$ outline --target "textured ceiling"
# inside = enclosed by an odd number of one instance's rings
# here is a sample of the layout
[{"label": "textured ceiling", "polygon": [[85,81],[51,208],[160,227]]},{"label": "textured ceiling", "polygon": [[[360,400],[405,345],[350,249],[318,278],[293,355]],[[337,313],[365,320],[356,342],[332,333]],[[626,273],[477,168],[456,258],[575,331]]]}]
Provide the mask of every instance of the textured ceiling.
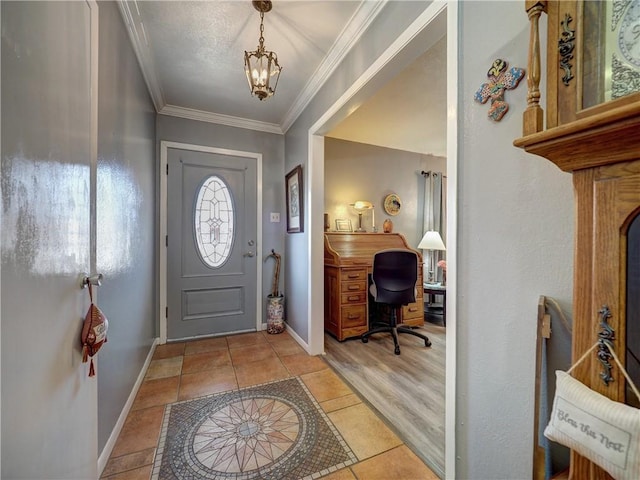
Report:
[{"label": "textured ceiling", "polygon": [[[283,70],[274,96],[262,102],[251,96],[244,72],[243,56],[245,50],[255,50],[258,44],[260,17],[249,0],[183,1],[145,1],[118,1],[157,111],[166,114],[278,133],[286,131],[322,84],[376,16],[382,12],[386,0],[274,1],[272,10],[264,15],[264,35],[265,47],[276,52]],[[426,98],[434,97],[433,90],[443,89],[444,77],[435,82],[426,77],[431,67],[415,62],[412,73],[397,77],[386,91],[377,95],[336,130],[335,137],[371,144],[363,135],[370,127],[383,146],[437,154],[441,147],[428,145],[426,141],[416,142],[417,134],[411,139],[406,125],[402,130],[403,134],[391,143],[379,139],[394,136],[393,116],[419,113],[432,120],[443,116],[439,113],[428,115],[428,107],[441,108],[436,98],[427,103]],[[446,72],[441,54],[425,55],[424,60],[438,62],[437,71]],[[428,130],[441,136],[441,130],[429,123]],[[398,98],[398,92],[411,92],[412,98]],[[381,119],[393,125],[379,126]],[[360,132],[360,137],[353,137],[352,132]],[[380,135],[380,128],[384,129],[385,135]],[[432,83],[427,90],[426,82]]]}]

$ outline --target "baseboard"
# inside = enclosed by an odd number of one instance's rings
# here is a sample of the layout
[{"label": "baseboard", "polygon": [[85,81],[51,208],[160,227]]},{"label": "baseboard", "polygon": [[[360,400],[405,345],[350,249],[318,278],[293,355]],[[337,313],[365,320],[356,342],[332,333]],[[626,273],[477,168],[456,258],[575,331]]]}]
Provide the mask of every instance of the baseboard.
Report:
[{"label": "baseboard", "polygon": [[135,398],[146,374],[156,348],[159,342],[159,338],[156,338],[153,343],[138,377],[127,400],[106,444],[98,458],[98,473],[100,477],[112,452],[119,435],[123,427],[125,421],[130,411]]},{"label": "baseboard", "polygon": [[287,325],[286,330],[293,339],[308,353],[310,352],[310,346],[293,330],[285,323]]}]

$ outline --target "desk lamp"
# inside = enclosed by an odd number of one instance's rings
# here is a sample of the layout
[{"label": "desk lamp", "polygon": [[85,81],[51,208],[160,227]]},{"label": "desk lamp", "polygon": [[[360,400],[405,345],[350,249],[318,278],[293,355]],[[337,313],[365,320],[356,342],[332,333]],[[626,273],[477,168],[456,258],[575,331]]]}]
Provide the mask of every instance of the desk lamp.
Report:
[{"label": "desk lamp", "polygon": [[444,243],[438,231],[427,231],[418,245],[419,249],[429,250],[430,257],[429,262],[429,269],[427,283],[431,284],[435,282],[434,274],[435,270],[435,259],[434,250],[446,250]]},{"label": "desk lamp", "polygon": [[368,210],[372,210],[372,231],[376,232],[375,223],[375,218],[374,207],[372,203],[367,201],[357,201],[351,205],[358,214],[358,225],[357,232],[363,232],[367,231],[362,227],[362,218],[364,211]]}]

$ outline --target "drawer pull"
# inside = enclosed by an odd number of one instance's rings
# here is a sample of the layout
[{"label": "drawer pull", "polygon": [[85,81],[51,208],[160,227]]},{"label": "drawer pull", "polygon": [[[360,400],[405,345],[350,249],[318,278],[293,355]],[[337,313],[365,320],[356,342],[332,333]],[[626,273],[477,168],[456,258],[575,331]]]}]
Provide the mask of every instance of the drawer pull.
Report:
[{"label": "drawer pull", "polygon": [[418,311],[418,308],[416,307],[411,307],[410,306],[409,311],[412,312]]},{"label": "drawer pull", "polygon": [[353,314],[348,314],[348,319],[351,320],[357,319],[361,317],[360,316],[359,314],[355,315]]},{"label": "drawer pull", "polygon": [[360,275],[358,274],[349,274],[348,277],[350,279],[356,279],[360,277]]},{"label": "drawer pull", "polygon": [[360,290],[360,286],[358,285],[349,285],[347,290],[354,291]]},{"label": "drawer pull", "polygon": [[355,301],[359,300],[360,297],[358,296],[349,296],[348,299],[348,301]]}]

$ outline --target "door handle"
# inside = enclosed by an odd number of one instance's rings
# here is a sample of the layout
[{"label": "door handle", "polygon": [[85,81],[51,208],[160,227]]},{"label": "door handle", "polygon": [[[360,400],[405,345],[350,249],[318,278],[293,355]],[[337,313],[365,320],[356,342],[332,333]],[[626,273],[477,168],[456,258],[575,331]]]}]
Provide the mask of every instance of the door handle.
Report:
[{"label": "door handle", "polygon": [[255,253],[251,251],[250,251],[246,253],[242,256],[247,257],[254,257],[255,255]]},{"label": "door handle", "polygon": [[100,286],[104,278],[103,274],[99,273],[97,274],[89,275],[83,272],[81,282],[81,288],[86,288],[90,284],[94,286]]}]

